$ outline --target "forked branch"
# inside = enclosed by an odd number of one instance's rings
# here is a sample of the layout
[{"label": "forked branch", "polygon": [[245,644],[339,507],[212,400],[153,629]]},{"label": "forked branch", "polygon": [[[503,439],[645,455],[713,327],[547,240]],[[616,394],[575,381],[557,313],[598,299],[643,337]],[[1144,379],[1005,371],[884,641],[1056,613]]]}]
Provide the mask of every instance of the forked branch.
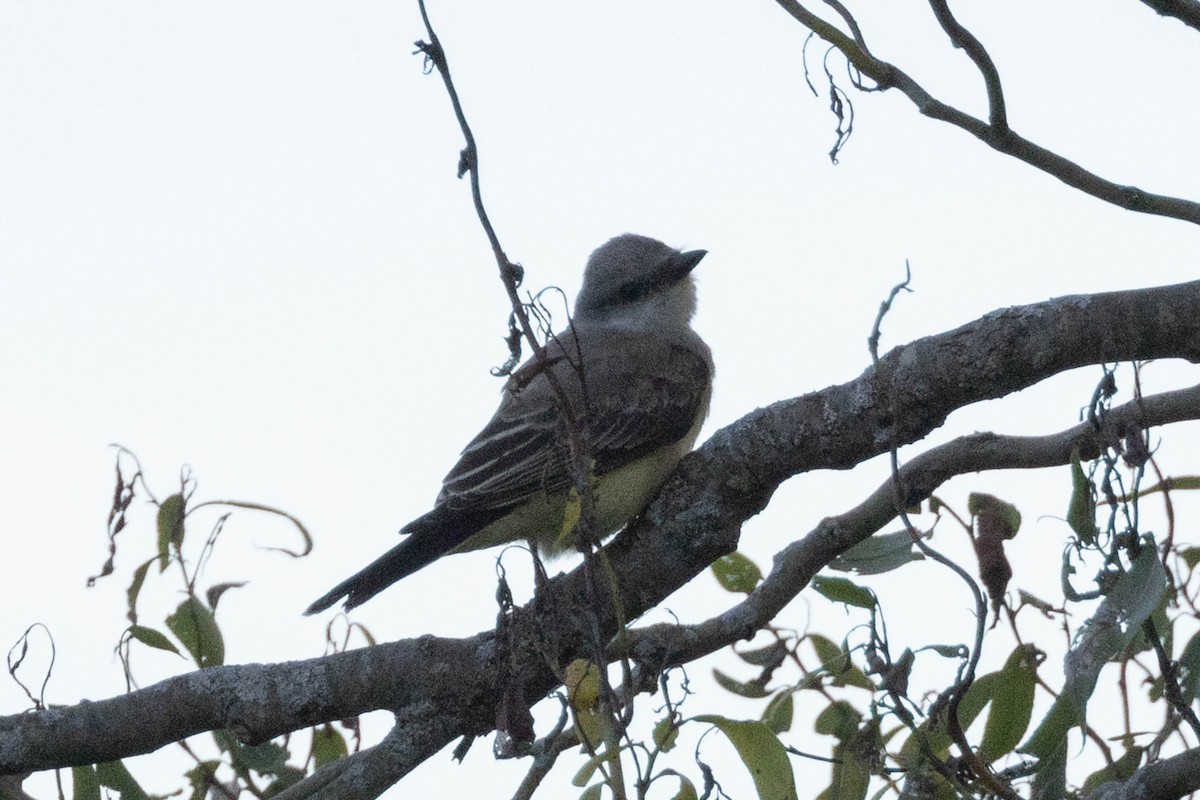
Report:
[{"label": "forked branch", "polygon": [[[1018,159],[1089,195],[1126,209],[1200,224],[1200,202],[1152,193],[1135,186],[1118,184],[1102,177],[1016,133],[1008,126],[998,72],[978,40],[954,21],[946,8],[945,21],[938,15],[952,40],[966,50],[983,74],[988,88],[991,122],[979,119],[937,99],[900,68],[873,55],[859,43],[863,37],[855,24],[856,36],[848,35],[795,0],[775,0],[788,14],[838,49],[859,72],[873,80],[880,90],[896,88],[910,99],[922,115],[951,124],[972,134],[997,151]],[[936,12],[945,6],[944,0],[930,0]]]}]

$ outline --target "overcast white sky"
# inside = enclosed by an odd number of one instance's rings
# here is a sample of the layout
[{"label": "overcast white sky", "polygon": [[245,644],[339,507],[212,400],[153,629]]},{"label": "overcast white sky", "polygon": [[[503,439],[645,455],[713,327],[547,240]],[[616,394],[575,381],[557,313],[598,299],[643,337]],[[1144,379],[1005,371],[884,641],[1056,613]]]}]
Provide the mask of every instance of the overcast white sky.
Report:
[{"label": "overcast white sky", "polygon": [[[325,620],[298,616],[313,598],[393,544],[398,527],[429,508],[445,471],[495,407],[508,306],[464,183],[453,177],[461,141],[440,79],[424,75],[411,43],[425,36],[414,3],[0,2],[0,496],[5,512],[0,572],[0,640],[7,647],[35,620],[52,630],[59,655],[46,700],[62,704],[124,691],[112,649],[122,629],[128,572],[153,548],[153,510],[139,502],[118,556],[118,575],[84,588],[103,560],[115,441],[136,451],[157,494],[169,495],[183,463],[200,479],[198,498],[235,498],[279,505],[301,518],[317,538],[313,557],[297,562],[252,547],[291,542],[284,524],[248,512],[234,515],[207,577],[251,582],[221,602],[230,661],[270,661],[320,655]],[[700,267],[698,328],[714,348],[718,378],[706,435],[760,405],[854,378],[868,363],[865,341],[880,300],[911,262],[916,293],[902,297],[884,325],[884,348],[961,324],[993,309],[1063,295],[1180,282],[1200,275],[1200,238],[1194,225],[1132,214],[1084,196],[947,126],[921,118],[899,94],[855,96],[855,133],[836,167],[828,161],[835,121],[805,85],[800,53],[806,33],[772,3],[472,3],[432,1],[431,10],[480,145],[485,200],[508,253],[527,268],[527,290],[555,284],[573,299],[587,253],[611,236],[628,230],[711,252]],[[1047,2],[955,3],[959,18],[988,45],[1008,88],[1010,122],[1018,131],[1108,177],[1158,192],[1200,199],[1200,35],[1131,1]],[[448,558],[386,592],[354,615],[380,638],[471,634],[494,623],[494,552]],[[943,98],[983,114],[982,83],[965,56],[945,43],[926,5],[907,1],[861,19],[872,47]],[[1067,473],[956,479],[946,496],[986,489],[1015,500],[1026,511],[1014,584],[1053,594],[1065,526]],[[745,549],[761,562],[824,516],[850,508],[886,474],[875,462],[852,473],[800,476],[744,532]],[[969,640],[968,596],[944,572],[923,566],[880,588],[899,646]],[[1099,374],[1092,369],[954,416],[938,441],[969,430],[1043,434],[1073,425]],[[462,768],[440,755],[405,782],[414,796],[454,796],[486,784],[508,797],[527,764],[494,762],[481,741]],[[729,601],[704,575],[668,603],[682,619],[701,619]],[[1196,426],[1166,435],[1160,454],[1175,471],[1195,471]],[[1195,383],[1197,370],[1157,364],[1148,373],[1150,391]],[[144,622],[155,623],[177,602],[173,583],[148,587]],[[144,684],[184,667],[176,658],[143,652],[135,665]],[[757,715],[709,688],[686,711]],[[817,629],[840,636],[847,619],[818,598],[807,600]],[[172,774],[141,760],[132,766],[154,792],[172,789]],[[27,707],[17,687],[0,681],[0,714]],[[802,707],[794,740],[812,750],[811,720]],[[732,764],[719,776],[728,791],[748,786]],[[579,762],[569,759],[552,778],[561,791]],[[947,627],[935,634],[920,626],[933,607]],[[803,601],[783,624],[803,628],[808,617]],[[1002,634],[987,646],[997,660],[1012,646]],[[914,581],[940,588],[923,608]],[[517,577],[528,573],[519,552],[505,561]],[[826,782],[828,766],[796,768]],[[823,47],[808,50],[815,82]],[[963,542],[945,535],[945,548],[961,556]],[[690,673],[705,688],[707,667]]]}]

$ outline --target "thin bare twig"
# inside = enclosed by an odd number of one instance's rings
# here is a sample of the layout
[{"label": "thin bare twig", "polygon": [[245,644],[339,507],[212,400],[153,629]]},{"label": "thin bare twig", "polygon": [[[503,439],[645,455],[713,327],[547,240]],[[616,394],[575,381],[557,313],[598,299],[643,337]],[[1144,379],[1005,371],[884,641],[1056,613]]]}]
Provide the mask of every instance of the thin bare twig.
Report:
[{"label": "thin bare twig", "polygon": [[1126,209],[1200,224],[1200,202],[1151,193],[1135,186],[1117,184],[1085,169],[1074,162],[1026,139],[1008,127],[1001,130],[986,122],[938,100],[911,77],[894,65],[875,57],[858,46],[854,39],[794,0],[775,0],[783,9],[799,22],[839,49],[853,66],[876,82],[880,91],[896,87],[909,98],[921,114],[953,125],[970,133],[997,151],[1018,159],[1089,195]]},{"label": "thin bare twig", "polygon": [[[591,474],[592,454],[588,415],[589,399],[579,338],[573,340],[576,358],[572,360],[579,382],[579,403],[573,402],[553,369],[540,369],[554,390],[566,434],[570,473],[573,479],[574,497],[580,505],[574,531],[576,545],[583,557],[589,608],[599,609],[601,597],[595,553],[601,535],[597,528]],[[508,259],[486,212],[480,186],[478,149],[450,73],[446,53],[432,26],[423,0],[417,0],[429,41],[414,43],[441,75],[465,141],[457,174],[470,173],[472,197],[477,215],[492,248],[512,309],[513,319],[533,351],[534,359],[544,367],[550,365],[550,359],[534,332],[526,307],[517,294],[523,270]],[[601,708],[623,731],[624,725],[616,711],[615,699],[605,670],[600,668]],[[621,759],[619,755],[601,768],[613,770],[608,786],[621,800],[624,787]],[[597,619],[592,645],[594,663],[603,664],[605,642]],[[510,359],[501,372],[509,372],[519,360],[519,338],[510,334]],[[610,580],[608,598],[617,612],[622,630],[625,623],[621,600]],[[629,671],[628,663],[624,662],[626,676]]]},{"label": "thin bare twig", "polygon": [[[892,495],[895,511],[915,546],[928,558],[950,569],[967,585],[975,602],[976,610],[975,638],[966,664],[961,666],[956,681],[941,695],[949,700],[947,710],[948,732],[960,751],[960,756],[990,793],[1011,800],[1018,800],[1018,796],[1011,787],[998,778],[972,748],[958,719],[959,704],[975,679],[975,674],[981,655],[987,619],[986,601],[977,583],[964,568],[928,544],[913,525],[907,511],[911,505],[901,475],[901,467],[898,453],[899,443],[896,439],[896,426],[890,426],[892,440],[889,453]],[[906,260],[906,276],[904,281],[894,286],[881,306],[868,339],[869,349],[873,367],[879,368],[878,346],[882,321],[891,308],[894,300],[901,291],[910,291],[911,268]],[[903,719],[910,715],[893,692],[896,709]],[[912,726],[912,719],[905,719],[906,724]]]}]

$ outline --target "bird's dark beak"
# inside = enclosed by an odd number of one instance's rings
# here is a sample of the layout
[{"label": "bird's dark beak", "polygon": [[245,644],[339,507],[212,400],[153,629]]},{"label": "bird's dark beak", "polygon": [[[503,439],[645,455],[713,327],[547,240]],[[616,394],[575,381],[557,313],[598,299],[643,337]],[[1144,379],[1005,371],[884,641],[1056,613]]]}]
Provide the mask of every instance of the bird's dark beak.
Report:
[{"label": "bird's dark beak", "polygon": [[707,254],[707,250],[693,250],[674,254],[670,259],[666,270],[671,280],[680,280],[689,274]]}]

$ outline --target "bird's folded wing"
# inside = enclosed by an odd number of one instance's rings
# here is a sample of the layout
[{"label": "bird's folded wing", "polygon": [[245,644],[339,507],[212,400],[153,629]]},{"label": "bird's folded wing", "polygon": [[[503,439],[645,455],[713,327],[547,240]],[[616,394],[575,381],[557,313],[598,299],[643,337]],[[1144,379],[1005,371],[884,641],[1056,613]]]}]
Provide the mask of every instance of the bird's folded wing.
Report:
[{"label": "bird's folded wing", "polygon": [[[603,475],[685,437],[706,407],[711,380],[711,362],[703,344],[661,342],[651,337],[608,333],[602,347],[590,346],[587,335],[579,337],[582,357],[561,358],[550,367],[575,409],[585,409],[595,473]],[[555,391],[545,374],[537,374],[523,383],[519,374],[506,388],[504,400],[492,420],[464,450],[459,461],[446,478],[437,505],[448,510],[481,510],[514,507],[542,490],[551,494],[564,491],[571,485],[565,431]]]}]

